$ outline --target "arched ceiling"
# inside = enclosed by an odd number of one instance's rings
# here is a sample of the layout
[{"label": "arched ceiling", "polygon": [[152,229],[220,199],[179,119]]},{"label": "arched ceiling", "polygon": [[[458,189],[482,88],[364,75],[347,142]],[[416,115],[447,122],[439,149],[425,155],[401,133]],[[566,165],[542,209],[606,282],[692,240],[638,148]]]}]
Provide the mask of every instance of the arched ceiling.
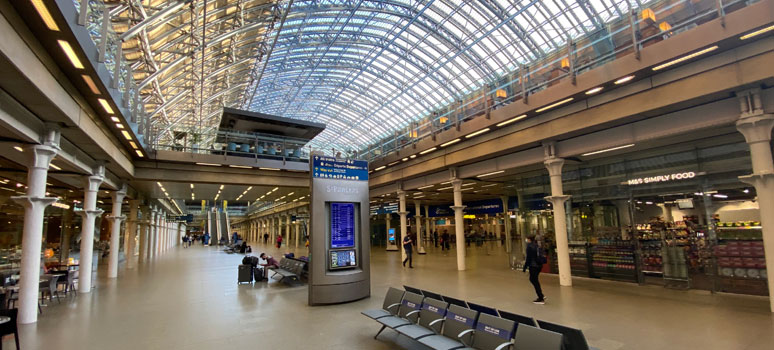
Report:
[{"label": "arched ceiling", "polygon": [[244,107],[259,112],[324,123],[328,128],[312,142],[316,148],[356,149],[387,135],[434,110],[517,68],[519,64],[528,63],[564,46],[568,40],[594,31],[640,5],[639,1],[617,0],[373,0],[294,0],[290,9],[259,83],[248,88]]}]

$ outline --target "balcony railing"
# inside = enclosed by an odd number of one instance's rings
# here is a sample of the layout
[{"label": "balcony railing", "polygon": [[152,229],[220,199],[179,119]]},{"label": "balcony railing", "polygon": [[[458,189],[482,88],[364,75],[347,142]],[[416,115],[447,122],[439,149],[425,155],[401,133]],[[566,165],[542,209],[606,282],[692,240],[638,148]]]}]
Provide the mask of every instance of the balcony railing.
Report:
[{"label": "balcony railing", "polygon": [[638,55],[641,49],[729,13],[745,7],[754,2],[739,0],[734,1],[712,0],[657,0],[645,3],[638,9],[631,9],[628,14],[581,38],[570,40],[564,49],[554,52],[541,60],[524,65],[460,100],[438,111],[430,113],[402,130],[380,140],[359,151],[359,157],[371,161],[379,160],[419,141],[474,119],[486,116],[493,110],[518,101],[524,101],[530,95],[550,87],[566,79],[574,80],[585,72],[627,55]]},{"label": "balcony railing", "polygon": [[[203,136],[199,135],[186,136],[172,143],[156,143],[152,145],[154,149],[201,154],[223,155],[261,159],[268,159],[285,161],[308,162],[310,149],[304,146],[309,140],[258,133],[254,133],[231,130],[229,131],[218,131]],[[207,147],[200,147],[199,140],[215,140]]]}]

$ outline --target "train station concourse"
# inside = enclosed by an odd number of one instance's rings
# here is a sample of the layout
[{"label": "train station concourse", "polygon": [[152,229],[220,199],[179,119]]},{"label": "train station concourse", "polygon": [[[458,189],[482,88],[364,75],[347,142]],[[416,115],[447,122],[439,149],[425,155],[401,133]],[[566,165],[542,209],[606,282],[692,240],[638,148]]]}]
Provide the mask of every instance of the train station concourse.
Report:
[{"label": "train station concourse", "polygon": [[527,350],[774,349],[774,214],[774,0],[0,0],[0,349],[438,349]]}]

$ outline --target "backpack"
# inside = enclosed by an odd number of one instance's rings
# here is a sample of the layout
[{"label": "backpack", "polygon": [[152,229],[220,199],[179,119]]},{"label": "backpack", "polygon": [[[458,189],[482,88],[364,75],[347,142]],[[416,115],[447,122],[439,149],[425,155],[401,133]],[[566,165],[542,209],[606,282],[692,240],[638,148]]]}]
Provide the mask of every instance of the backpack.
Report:
[{"label": "backpack", "polygon": [[547,258],[546,258],[544,250],[540,247],[537,248],[537,253],[536,262],[537,264],[542,265],[547,263]]}]

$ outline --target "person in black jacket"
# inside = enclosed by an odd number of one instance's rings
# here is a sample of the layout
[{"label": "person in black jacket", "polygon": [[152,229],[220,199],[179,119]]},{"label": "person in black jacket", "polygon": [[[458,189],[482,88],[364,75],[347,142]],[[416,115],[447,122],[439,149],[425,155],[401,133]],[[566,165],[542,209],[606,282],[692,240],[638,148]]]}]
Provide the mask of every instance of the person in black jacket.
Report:
[{"label": "person in black jacket", "polygon": [[537,295],[537,299],[532,302],[536,304],[545,304],[545,300],[539,280],[539,274],[542,268],[544,256],[539,253],[539,248],[534,235],[531,235],[526,238],[527,245],[526,250],[526,260],[524,264],[523,271],[524,273],[529,268],[529,279],[533,286]]}]

